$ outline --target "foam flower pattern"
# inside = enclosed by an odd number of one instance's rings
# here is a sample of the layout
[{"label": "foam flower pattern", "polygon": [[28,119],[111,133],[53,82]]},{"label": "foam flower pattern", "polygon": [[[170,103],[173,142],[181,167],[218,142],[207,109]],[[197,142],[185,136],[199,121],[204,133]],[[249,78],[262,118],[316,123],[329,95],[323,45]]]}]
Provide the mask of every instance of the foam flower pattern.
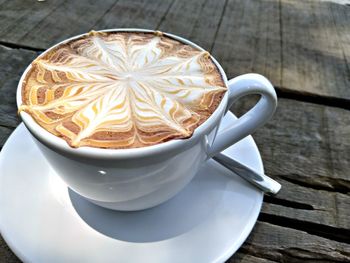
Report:
[{"label": "foam flower pattern", "polygon": [[92,32],[84,36],[60,45],[36,59],[26,75],[22,90],[23,104],[19,109],[27,112],[43,127],[50,132],[64,139],[73,147],[87,146],[105,148],[131,148],[157,144],[176,138],[189,138],[196,128],[210,116],[217,106],[226,90],[223,80],[208,53],[159,34],[145,33],[112,33]]}]

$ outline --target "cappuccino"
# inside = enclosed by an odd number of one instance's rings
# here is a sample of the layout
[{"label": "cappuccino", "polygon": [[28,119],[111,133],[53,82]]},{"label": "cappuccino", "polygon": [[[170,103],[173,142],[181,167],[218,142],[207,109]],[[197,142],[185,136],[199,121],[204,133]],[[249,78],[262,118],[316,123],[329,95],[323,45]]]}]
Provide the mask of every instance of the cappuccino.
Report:
[{"label": "cappuccino", "polygon": [[84,146],[116,149],[141,147],[158,144],[171,140],[189,138],[197,127],[210,117],[220,103],[226,90],[226,86],[218,69],[208,53],[158,32],[150,33],[124,32],[93,32],[60,44],[34,60],[25,76],[22,87],[22,104],[18,110],[28,112],[38,124],[49,132],[63,139],[72,147]]}]

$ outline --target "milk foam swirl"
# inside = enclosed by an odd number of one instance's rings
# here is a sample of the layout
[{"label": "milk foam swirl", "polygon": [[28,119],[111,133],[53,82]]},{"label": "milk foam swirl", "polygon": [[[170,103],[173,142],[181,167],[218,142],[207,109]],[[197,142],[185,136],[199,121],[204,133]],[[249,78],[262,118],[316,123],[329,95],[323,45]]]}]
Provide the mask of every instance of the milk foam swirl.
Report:
[{"label": "milk foam swirl", "polygon": [[176,138],[189,138],[193,133],[194,129],[208,118],[219,104],[226,89],[218,70],[207,52],[201,51],[160,34],[142,33],[112,33],[92,32],[82,37],[60,45],[34,61],[24,80],[22,90],[23,104],[19,109],[26,111],[43,127],[50,132],[66,140],[72,147],[87,146],[105,148],[132,148],[156,144]]}]

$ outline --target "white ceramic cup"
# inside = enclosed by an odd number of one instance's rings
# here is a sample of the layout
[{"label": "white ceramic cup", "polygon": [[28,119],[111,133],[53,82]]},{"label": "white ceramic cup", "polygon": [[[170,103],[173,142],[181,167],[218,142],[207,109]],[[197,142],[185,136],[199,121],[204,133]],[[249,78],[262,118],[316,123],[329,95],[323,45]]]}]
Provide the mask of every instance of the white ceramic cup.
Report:
[{"label": "white ceramic cup", "polygon": [[[25,125],[35,139],[34,140],[51,166],[72,190],[96,204],[111,209],[126,211],[140,210],[152,207],[162,203],[174,196],[194,177],[203,162],[253,132],[267,121],[273,114],[277,105],[277,98],[273,86],[265,77],[257,74],[248,74],[242,75],[228,81],[224,71],[218,62],[213,58],[214,62],[220,71],[228,89],[217,109],[205,122],[196,129],[192,137],[185,139],[177,139],[156,145],[146,147],[130,149],[103,149],[90,147],[72,148],[63,140],[51,134],[36,123],[30,115],[23,111],[19,113]],[[221,119],[235,101],[244,95],[257,94],[262,96],[256,105],[233,123],[230,127],[217,134]],[[22,82],[31,65],[22,74],[17,90],[17,105],[20,106],[22,102],[21,93]],[[182,42],[203,50],[197,45],[181,37],[166,33],[164,34]],[[150,30],[137,29],[113,29],[104,31],[154,32]],[[79,35],[61,42],[57,45],[81,36]]]}]

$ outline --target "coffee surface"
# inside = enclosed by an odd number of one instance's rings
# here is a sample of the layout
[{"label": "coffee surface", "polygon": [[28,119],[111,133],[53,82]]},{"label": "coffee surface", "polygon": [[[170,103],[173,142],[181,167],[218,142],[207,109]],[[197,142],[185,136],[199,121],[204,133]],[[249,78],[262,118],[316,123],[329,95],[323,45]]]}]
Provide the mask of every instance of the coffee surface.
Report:
[{"label": "coffee surface", "polygon": [[22,105],[19,110],[28,112],[39,125],[51,133],[66,140],[71,147],[87,146],[102,148],[134,148],[157,144],[174,139],[187,138],[191,136],[196,128],[206,120],[214,112],[226,91],[225,85],[220,73],[207,52],[197,49],[157,32],[152,33],[114,32],[93,32],[61,44],[34,60],[24,79],[22,89]]}]

